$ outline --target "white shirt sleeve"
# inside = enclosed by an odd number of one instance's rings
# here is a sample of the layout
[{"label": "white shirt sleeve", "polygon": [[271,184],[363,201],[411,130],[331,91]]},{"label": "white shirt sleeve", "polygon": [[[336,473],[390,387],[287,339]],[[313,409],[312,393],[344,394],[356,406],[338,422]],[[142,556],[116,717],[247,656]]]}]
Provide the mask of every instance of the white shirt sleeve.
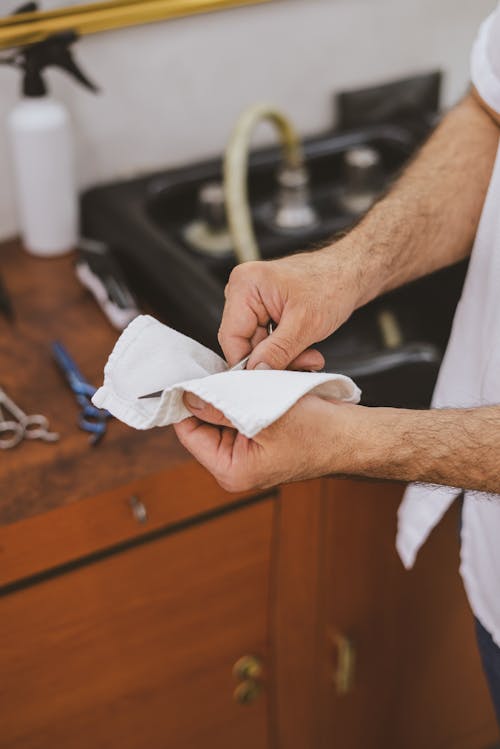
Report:
[{"label": "white shirt sleeve", "polygon": [[497,8],[482,24],[472,50],[471,59],[471,71],[472,81],[483,100],[494,110],[500,114],[500,3]]}]

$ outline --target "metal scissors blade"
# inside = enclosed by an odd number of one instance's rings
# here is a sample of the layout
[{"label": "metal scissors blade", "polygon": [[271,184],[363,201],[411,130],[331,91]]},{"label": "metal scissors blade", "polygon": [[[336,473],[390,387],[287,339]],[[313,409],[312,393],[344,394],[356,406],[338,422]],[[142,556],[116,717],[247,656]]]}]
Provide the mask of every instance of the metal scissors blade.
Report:
[{"label": "metal scissors blade", "polygon": [[[227,370],[227,372],[237,371],[245,369],[250,357],[250,354],[243,359],[239,362]],[[165,390],[160,390],[152,393],[146,394],[138,397],[138,399],[149,399],[160,398]]]},{"label": "metal scissors blade", "polygon": [[237,371],[246,369],[246,366],[250,358],[250,355],[248,355],[239,362],[231,367],[228,371],[230,372],[233,371]]},{"label": "metal scissors blade", "polygon": [[[6,393],[1,387],[0,390],[0,432],[7,433],[7,437],[2,440],[1,448],[13,447],[23,439],[33,440],[38,439],[47,442],[54,442],[59,440],[59,434],[50,431],[48,419],[43,414],[26,414]],[[13,417],[13,420],[6,420],[4,414],[4,410]]]},{"label": "metal scissors blade", "polygon": [[0,449],[7,449],[12,448],[19,444],[24,439],[24,429],[18,421],[6,420],[0,408],[0,414],[1,418],[0,425]]},{"label": "metal scissors blade", "polygon": [[140,396],[138,396],[138,399],[149,399],[160,398],[165,390],[160,390],[152,393],[147,394]]}]

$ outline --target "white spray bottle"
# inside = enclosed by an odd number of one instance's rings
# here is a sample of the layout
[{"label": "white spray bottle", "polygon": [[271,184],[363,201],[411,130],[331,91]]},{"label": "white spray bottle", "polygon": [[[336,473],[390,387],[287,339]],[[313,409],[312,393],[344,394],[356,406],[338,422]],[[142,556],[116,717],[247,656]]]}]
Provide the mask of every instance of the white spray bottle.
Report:
[{"label": "white spray bottle", "polygon": [[75,173],[71,123],[67,109],[59,102],[49,96],[42,72],[49,66],[56,66],[66,71],[82,84],[93,91],[97,90],[76,65],[69,48],[78,37],[73,31],[55,34],[42,41],[22,48],[0,61],[19,68],[23,73],[23,98],[8,115],[8,127],[11,145],[17,206],[23,244],[30,253],[40,256],[53,256],[63,254],[76,246],[78,233],[78,201]]}]

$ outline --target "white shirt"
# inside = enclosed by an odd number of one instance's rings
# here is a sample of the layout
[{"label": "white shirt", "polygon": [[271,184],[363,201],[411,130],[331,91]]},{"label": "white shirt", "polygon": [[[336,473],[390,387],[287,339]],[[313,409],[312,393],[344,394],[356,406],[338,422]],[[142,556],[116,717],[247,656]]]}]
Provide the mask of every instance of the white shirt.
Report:
[{"label": "white shirt", "polygon": [[[449,342],[433,398],[433,407],[465,407],[500,404],[500,154],[499,150],[473,249],[462,296],[457,309]],[[500,647],[500,495],[489,495],[466,491],[464,498],[460,570],[473,612]],[[457,488],[443,487],[409,486],[398,512],[399,527],[396,546],[406,568],[413,566],[418,551],[432,530],[461,491]],[[472,51],[471,63],[473,83],[481,96],[492,109],[500,113],[500,3],[496,10],[482,25]]]}]

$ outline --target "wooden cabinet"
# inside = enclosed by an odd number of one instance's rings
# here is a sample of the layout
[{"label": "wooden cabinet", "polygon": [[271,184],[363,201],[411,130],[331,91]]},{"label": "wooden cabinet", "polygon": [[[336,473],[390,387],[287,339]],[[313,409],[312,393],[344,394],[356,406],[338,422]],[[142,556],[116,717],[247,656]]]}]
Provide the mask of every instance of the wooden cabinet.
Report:
[{"label": "wooden cabinet", "polygon": [[272,533],[273,501],[269,498],[175,533],[165,533],[153,540],[61,574],[3,598],[0,604],[0,665],[3,683],[0,687],[0,747],[31,749],[111,749],[147,749],[216,747],[220,749],[268,747],[269,699],[263,673],[261,694],[252,705],[239,705],[232,696],[239,683],[232,674],[233,663],[246,654],[256,655],[267,669],[269,661],[269,577]]},{"label": "wooden cabinet", "polygon": [[[413,572],[405,573],[394,549],[396,513],[402,487],[330,478],[284,486],[266,496],[228,495],[179,445],[171,429],[137,432],[113,421],[105,440],[94,450],[76,426],[78,414],[72,394],[65,388],[48,352],[50,339],[66,340],[86,376],[97,383],[116,336],[96,306],[73,278],[72,258],[53,258],[49,263],[29,257],[15,243],[2,248],[2,275],[15,298],[16,329],[4,328],[0,337],[1,385],[30,412],[42,410],[62,437],[58,444],[29,443],[0,456],[0,749],[405,749],[482,749],[493,743],[497,732],[475,645],[470,614],[458,575],[457,518],[451,512],[425,547]],[[244,654],[258,657],[263,673],[238,680],[231,674],[235,662]],[[242,686],[250,696],[260,689],[258,698],[244,705],[233,700],[234,689]]]},{"label": "wooden cabinet", "polygon": [[319,698],[321,715],[315,747],[326,749],[335,746],[344,749],[381,749],[386,748],[425,749],[481,749],[492,746],[498,734],[476,647],[472,619],[458,572],[459,552],[457,506],[451,510],[421,551],[414,570],[404,571],[395,549],[396,515],[403,488],[395,484],[326,479],[324,483],[323,538],[323,607],[320,614],[320,645]]},{"label": "wooden cabinet", "polygon": [[[145,503],[146,523],[135,519],[128,502],[128,487],[100,499],[101,517],[93,498],[0,528],[3,586],[0,590],[0,749],[132,749],[174,747],[178,749],[254,749],[422,749],[481,749],[495,742],[496,728],[473,637],[472,622],[457,570],[457,517],[451,513],[429,541],[414,572],[404,572],[394,549],[396,513],[402,490],[398,485],[330,479],[299,483],[262,497],[230,497],[201,469],[193,464],[172,469],[167,492],[153,491],[148,483],[133,488]],[[244,655],[256,656],[262,670],[255,679],[234,678],[233,665]],[[237,687],[251,697],[255,686],[258,697],[242,705],[233,698]]]}]

